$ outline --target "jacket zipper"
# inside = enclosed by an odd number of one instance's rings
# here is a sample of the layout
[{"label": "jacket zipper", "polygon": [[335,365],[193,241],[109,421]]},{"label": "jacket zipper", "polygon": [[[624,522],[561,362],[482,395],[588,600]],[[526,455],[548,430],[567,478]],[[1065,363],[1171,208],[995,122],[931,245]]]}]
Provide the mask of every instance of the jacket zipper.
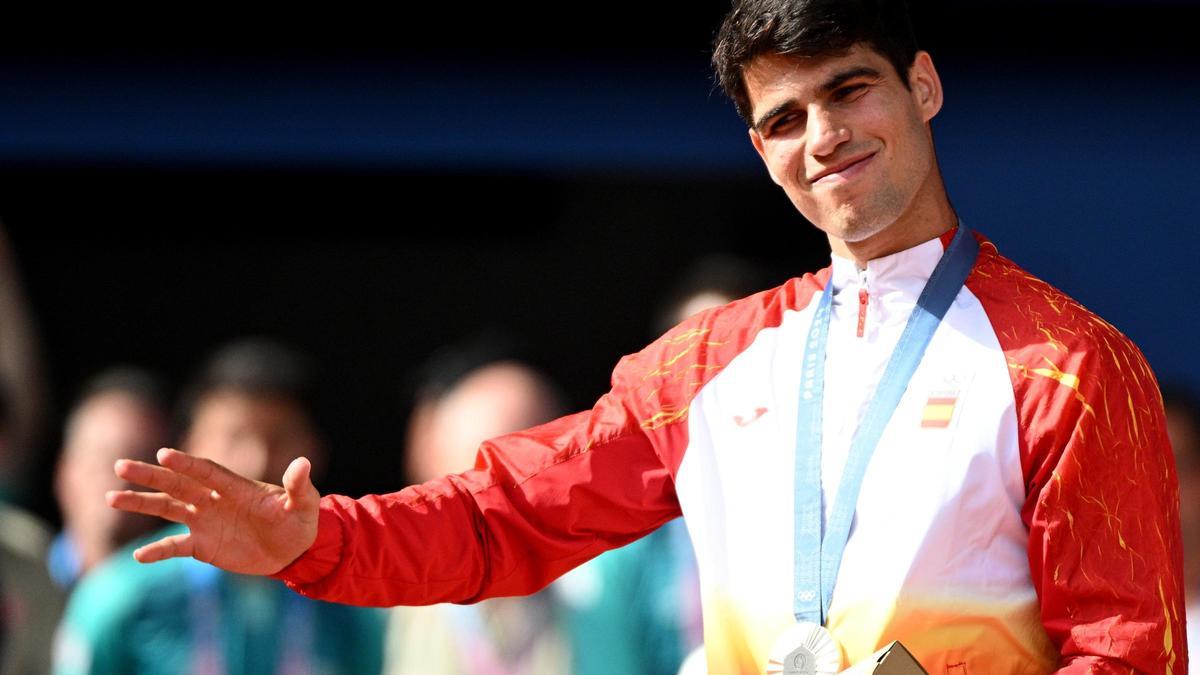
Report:
[{"label": "jacket zipper", "polygon": [[869,295],[867,288],[867,277],[866,270],[860,270],[860,287],[858,295],[859,302],[859,306],[857,328],[857,337],[861,338],[864,337],[865,325]]}]

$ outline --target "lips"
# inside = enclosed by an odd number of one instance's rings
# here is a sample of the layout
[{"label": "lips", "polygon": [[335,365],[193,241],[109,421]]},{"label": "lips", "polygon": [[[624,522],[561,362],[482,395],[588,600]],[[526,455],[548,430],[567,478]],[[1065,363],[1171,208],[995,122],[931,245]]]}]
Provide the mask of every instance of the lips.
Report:
[{"label": "lips", "polygon": [[830,183],[840,180],[847,180],[862,170],[877,153],[871,152],[850,158],[843,162],[826,168],[810,177],[809,181],[811,185]]}]

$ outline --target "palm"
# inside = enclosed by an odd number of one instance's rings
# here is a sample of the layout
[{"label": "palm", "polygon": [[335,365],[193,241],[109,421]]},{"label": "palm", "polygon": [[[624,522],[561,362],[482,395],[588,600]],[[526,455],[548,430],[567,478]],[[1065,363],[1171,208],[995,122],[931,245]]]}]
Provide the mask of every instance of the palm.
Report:
[{"label": "palm", "polygon": [[128,481],[159,491],[155,493],[126,491],[109,493],[109,503],[115,508],[162,517],[188,526],[189,533],[164,538],[141,548],[134,555],[140,562],[151,562],[171,557],[191,556],[230,571],[249,574],[271,574],[283,568],[306,550],[315,539],[319,496],[309,480],[308,460],[296,460],[284,475],[284,487],[246,479],[208,460],[196,459],[175,451],[165,450],[158,453],[161,466],[122,460],[116,466],[117,474]]},{"label": "palm", "polygon": [[303,552],[303,548],[289,555],[295,548],[295,542],[301,541],[304,527],[285,510],[286,494],[281,487],[259,482],[251,482],[236,489],[243,494],[211,496],[208,504],[195,504],[195,514],[187,523],[192,534],[194,558],[235,572],[259,574],[268,574],[278,570]]}]

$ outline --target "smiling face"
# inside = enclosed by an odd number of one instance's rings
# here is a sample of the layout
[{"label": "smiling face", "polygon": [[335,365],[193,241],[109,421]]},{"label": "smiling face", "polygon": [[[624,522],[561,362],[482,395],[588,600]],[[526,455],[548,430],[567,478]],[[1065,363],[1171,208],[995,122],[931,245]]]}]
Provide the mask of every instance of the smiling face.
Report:
[{"label": "smiling face", "polygon": [[751,141],[764,161],[773,180],[781,186],[799,211],[829,236],[834,252],[863,261],[906,248],[939,234],[954,223],[937,168],[929,122],[940,109],[943,91],[928,54],[919,51],[909,72],[907,88],[887,59],[860,43],[842,55],[810,59],[769,53],[753,59],[743,73],[752,113]]}]

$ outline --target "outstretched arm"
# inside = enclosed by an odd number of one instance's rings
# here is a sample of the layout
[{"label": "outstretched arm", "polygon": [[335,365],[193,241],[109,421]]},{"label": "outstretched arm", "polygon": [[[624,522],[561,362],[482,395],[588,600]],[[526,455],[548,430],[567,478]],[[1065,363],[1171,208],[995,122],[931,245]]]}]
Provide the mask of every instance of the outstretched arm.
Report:
[{"label": "outstretched arm", "polygon": [[310,480],[311,465],[305,457],[294,460],[284,474],[282,486],[247,479],[214,462],[164,448],[157,453],[158,465],[129,460],[117,460],[114,469],[118,477],[158,492],[114,491],[107,493],[107,502],[114,508],[161,517],[188,526],[189,533],[164,538],[137,549],[133,555],[140,562],[148,563],[173,557],[192,557],[233,572],[248,574],[274,574],[305,552],[316,539],[320,496]]},{"label": "outstretched arm", "polygon": [[160,453],[160,466],[121,461],[117,473],[132,482],[158,490],[160,494],[114,493],[108,498],[115,507],[160,516],[189,526],[190,534],[153,543],[136,552],[140,562],[189,555],[235,572],[270,574],[304,595],[328,601],[376,606],[472,601],[534,592],[567,571],[606,550],[627,544],[680,515],[673,474],[687,445],[686,420],[690,397],[727,357],[699,314],[636,354],[624,358],[613,373],[612,389],[589,410],[483,443],[473,469],[393,493],[353,499],[332,494],[320,499],[308,479],[308,463],[299,459],[286,471],[283,487],[246,480],[217,465],[170,451]]},{"label": "outstretched arm", "polygon": [[190,533],[161,539],[134,552],[141,563],[188,555],[234,572],[275,575],[303,594],[328,601],[365,605],[423,604],[532,593],[566,571],[608,549],[626,544],[680,514],[672,480],[634,418],[609,394],[591,410],[483,443],[474,469],[386,495],[370,495],[357,500],[335,495],[320,499],[308,479],[309,464],[301,458],[288,467],[282,487],[245,479],[212,462],[165,449],[159,452],[160,466],[124,460],[117,463],[118,476],[160,492],[112,492],[108,502],[117,508],[159,516],[188,525]]},{"label": "outstretched arm", "polygon": [[590,411],[564,417],[544,425],[487,441],[480,448],[474,469],[387,494],[354,499],[333,495],[321,499],[318,539],[302,557],[275,576],[302,594],[327,601],[380,606],[476,601],[489,597],[522,595],[535,592],[560,575],[604,551],[630,542],[680,514],[673,481],[635,419],[607,395]]}]

